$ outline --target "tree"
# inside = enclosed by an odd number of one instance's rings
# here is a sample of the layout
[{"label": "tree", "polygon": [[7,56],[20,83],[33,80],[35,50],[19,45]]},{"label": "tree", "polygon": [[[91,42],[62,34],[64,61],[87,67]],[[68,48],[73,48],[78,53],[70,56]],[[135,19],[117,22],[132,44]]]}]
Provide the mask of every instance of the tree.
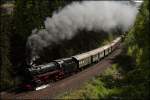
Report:
[{"label": "tree", "polygon": [[18,63],[22,62],[29,54],[26,54],[26,44],[28,37],[32,32],[32,30],[36,28],[39,29],[44,28],[44,24],[45,18],[52,15],[53,11],[64,5],[64,0],[41,0],[16,0],[15,7],[16,5],[14,12],[14,17],[13,21],[14,26],[12,30],[13,34],[12,32],[11,38],[12,44],[11,42],[12,51],[13,65],[18,66]]},{"label": "tree", "polygon": [[135,59],[136,63],[136,65],[133,70],[132,70],[128,73],[126,78],[130,85],[131,85],[127,92],[126,90],[125,92],[129,94],[130,94],[131,98],[133,99],[137,99],[145,100],[149,98],[150,94],[150,85],[149,87],[150,80],[149,75],[150,77],[150,54],[149,49],[150,51],[149,39],[150,35],[149,30],[150,25],[149,27],[150,20],[148,19],[150,18],[149,11],[149,0],[145,0],[142,6],[141,7],[140,11],[137,17],[134,27],[130,30],[126,40],[126,43],[128,47],[128,55],[129,55]]},{"label": "tree", "polygon": [[2,20],[1,21],[1,30],[0,34],[1,32],[0,42],[1,56],[0,54],[1,58],[1,62],[0,71],[1,71],[0,76],[0,91],[7,88],[11,87],[14,83],[12,75],[13,74],[12,69],[12,65],[10,61],[10,48],[9,33],[9,26],[10,20],[5,21],[7,20],[6,19],[10,18],[6,15],[4,16],[2,16],[0,17],[4,19]]}]

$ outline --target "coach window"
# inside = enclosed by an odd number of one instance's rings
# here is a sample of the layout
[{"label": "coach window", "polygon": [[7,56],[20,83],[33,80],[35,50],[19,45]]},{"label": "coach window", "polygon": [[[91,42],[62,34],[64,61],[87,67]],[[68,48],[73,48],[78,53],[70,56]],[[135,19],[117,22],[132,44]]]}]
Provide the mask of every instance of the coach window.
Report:
[{"label": "coach window", "polygon": [[82,60],[81,59],[80,64],[82,64]]}]

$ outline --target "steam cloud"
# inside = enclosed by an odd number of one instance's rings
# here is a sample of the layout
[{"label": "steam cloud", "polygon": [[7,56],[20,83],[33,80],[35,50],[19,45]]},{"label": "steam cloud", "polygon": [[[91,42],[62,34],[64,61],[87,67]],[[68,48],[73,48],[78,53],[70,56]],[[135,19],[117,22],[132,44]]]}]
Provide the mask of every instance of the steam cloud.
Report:
[{"label": "steam cloud", "polygon": [[134,22],[135,18],[138,11],[138,10],[135,6],[127,4],[122,3],[118,1],[85,1],[81,2],[73,2],[72,4],[68,5],[59,11],[58,12],[54,12],[52,17],[47,17],[44,23],[45,23],[45,28],[40,30],[34,29],[28,39],[27,44],[28,48],[32,49],[31,50],[32,56],[36,56],[43,48],[49,46],[53,43],[57,43],[64,39],[70,39],[77,34],[77,32],[80,28],[80,30],[85,29],[88,31],[95,30],[103,30],[108,32],[115,28],[119,26],[123,31],[129,30],[130,25],[131,27]]}]

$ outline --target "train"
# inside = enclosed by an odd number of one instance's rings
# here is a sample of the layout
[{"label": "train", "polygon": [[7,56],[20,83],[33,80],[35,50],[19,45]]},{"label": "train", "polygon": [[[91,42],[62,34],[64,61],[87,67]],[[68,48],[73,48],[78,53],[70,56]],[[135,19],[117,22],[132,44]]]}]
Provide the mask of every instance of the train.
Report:
[{"label": "train", "polygon": [[22,84],[21,85],[20,87],[23,89],[28,90],[36,90],[36,88],[40,86],[45,84],[49,84],[52,80],[52,82],[55,81],[62,79],[65,77],[74,73],[76,73],[86,68],[90,65],[94,63],[96,63],[100,61],[105,57],[107,56],[116,49],[120,44],[124,37],[124,35],[121,35],[108,44],[90,51],[80,54],[75,55],[67,58],[58,59],[46,64],[34,66],[30,67],[25,69],[25,71],[29,78],[29,81]]}]

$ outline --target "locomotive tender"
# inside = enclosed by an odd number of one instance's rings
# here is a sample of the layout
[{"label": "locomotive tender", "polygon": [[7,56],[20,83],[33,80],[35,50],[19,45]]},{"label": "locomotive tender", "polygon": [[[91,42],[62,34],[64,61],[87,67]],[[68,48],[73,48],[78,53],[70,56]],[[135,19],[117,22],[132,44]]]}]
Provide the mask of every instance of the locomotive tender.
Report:
[{"label": "locomotive tender", "polygon": [[29,82],[25,83],[22,85],[20,86],[24,89],[31,90],[35,90],[38,86],[49,83],[51,81],[55,81],[63,78],[67,75],[69,75],[73,73],[77,72],[89,65],[96,62],[100,61],[103,58],[108,55],[117,48],[121,41],[124,36],[125,35],[122,35],[114,40],[110,43],[106,45],[90,51],[67,58],[64,58],[52,61],[52,62],[43,65],[33,66],[31,67],[26,69],[26,70],[30,76],[31,77]]}]

